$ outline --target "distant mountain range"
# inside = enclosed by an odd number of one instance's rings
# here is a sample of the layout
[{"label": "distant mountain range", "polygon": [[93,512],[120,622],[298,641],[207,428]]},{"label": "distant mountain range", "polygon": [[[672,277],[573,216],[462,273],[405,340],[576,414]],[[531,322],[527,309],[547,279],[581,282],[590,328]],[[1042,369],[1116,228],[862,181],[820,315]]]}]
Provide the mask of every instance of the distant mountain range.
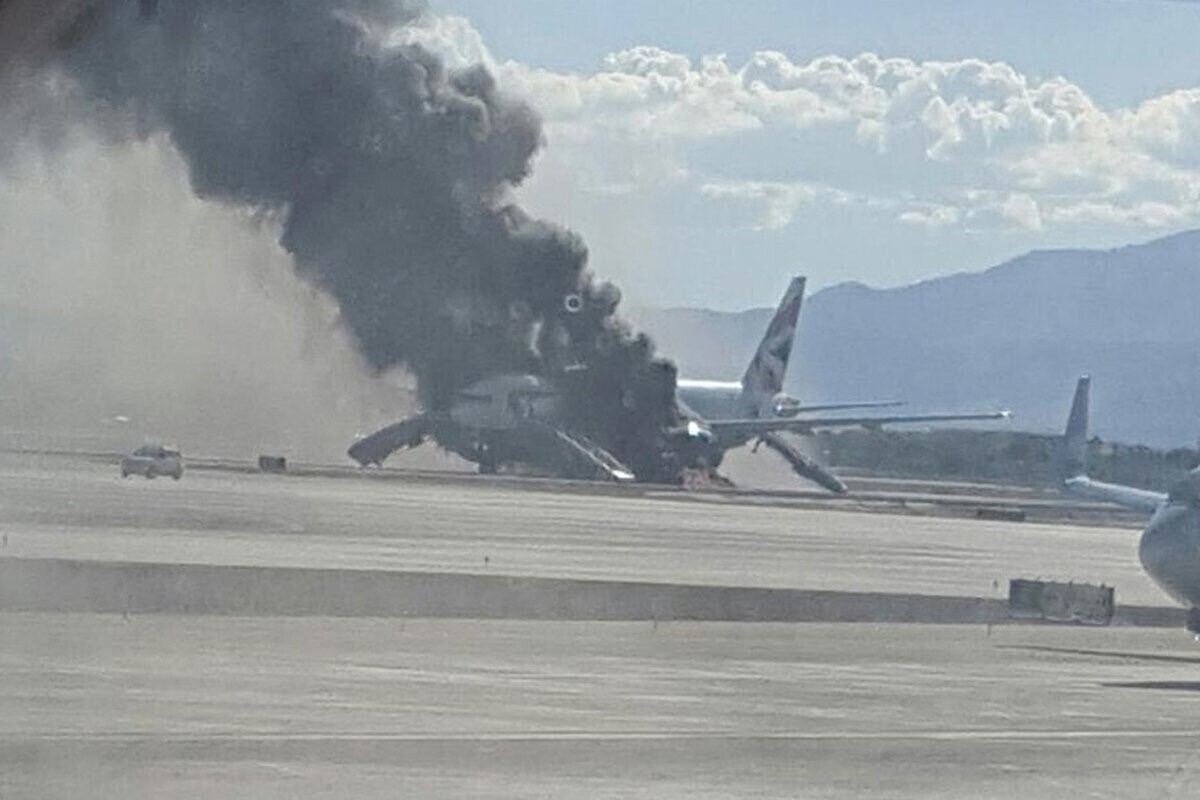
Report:
[{"label": "distant mountain range", "polygon": [[[1200,434],[1200,230],[1112,250],[1053,250],[1032,252],[982,272],[957,274],[895,289],[873,289],[858,283],[843,283],[818,292],[806,300],[787,388],[807,401],[903,398],[914,411],[1000,406],[1014,410],[1013,429],[1045,432],[1062,427],[1076,376],[1093,374],[1093,431],[1107,440],[1163,446],[1192,445]],[[737,314],[694,309],[645,309],[632,311],[633,321],[656,338],[660,352],[677,360],[682,375],[698,378],[739,378],[774,309],[766,307]]]}]

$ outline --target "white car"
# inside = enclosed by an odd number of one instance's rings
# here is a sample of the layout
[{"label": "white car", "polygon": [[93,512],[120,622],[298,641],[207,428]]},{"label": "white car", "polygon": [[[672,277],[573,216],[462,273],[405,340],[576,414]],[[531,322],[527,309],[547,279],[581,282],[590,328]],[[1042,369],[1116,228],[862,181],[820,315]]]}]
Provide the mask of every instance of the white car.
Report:
[{"label": "white car", "polygon": [[120,471],[123,478],[133,475],[142,475],[150,479],[160,476],[169,476],[176,480],[182,478],[183,464],[181,453],[178,449],[151,444],[137,448],[133,453],[123,457],[120,464]]}]

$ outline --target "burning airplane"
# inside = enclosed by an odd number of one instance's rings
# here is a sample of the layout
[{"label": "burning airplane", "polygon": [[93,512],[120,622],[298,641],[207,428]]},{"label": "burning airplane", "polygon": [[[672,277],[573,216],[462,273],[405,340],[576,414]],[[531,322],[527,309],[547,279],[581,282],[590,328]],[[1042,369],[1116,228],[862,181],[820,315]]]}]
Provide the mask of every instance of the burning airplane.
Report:
[{"label": "burning airplane", "polygon": [[511,383],[554,386],[557,425],[648,479],[672,480],[682,468],[667,439],[684,421],[675,402],[674,367],[656,357],[649,338],[634,334],[616,315],[621,293],[592,277],[583,240],[560,226],[530,216],[512,200],[543,141],[540,119],[531,107],[505,94],[484,66],[451,68],[412,33],[432,20],[424,3],[401,0],[302,0],[284,5],[227,0],[5,2],[8,37],[26,42],[22,70],[6,70],[29,91],[60,91],[77,118],[50,121],[93,126],[109,141],[164,134],[186,162],[194,194],[208,201],[238,206],[280,224],[280,243],[291,255],[299,275],[334,298],[343,321],[367,362],[379,371],[401,367],[415,375],[423,414],[419,428],[455,449],[475,449],[488,465],[493,444],[466,441],[451,428],[475,389]]},{"label": "burning airplane", "polygon": [[[354,446],[369,461],[381,461],[384,444],[402,446],[429,438],[478,462],[486,472],[512,460],[532,463],[569,475],[592,473],[677,483],[688,469],[713,470],[726,449],[757,438],[785,456],[799,473],[836,491],[845,487],[773,433],[814,428],[820,421],[786,424],[778,412],[750,418],[699,419],[677,400],[675,366],[657,356],[650,338],[633,332],[617,315],[621,293],[591,276],[584,241],[566,228],[530,216],[513,199],[543,141],[541,121],[531,107],[505,94],[483,65],[451,69],[437,53],[417,43],[433,18],[424,4],[405,0],[300,0],[283,5],[232,0],[61,0],[36,5],[24,0],[0,0],[5,36],[21,45],[18,58],[0,62],[0,76],[18,91],[58,93],[54,118],[18,128],[43,135],[48,150],[63,136],[50,127],[88,126],[108,142],[164,135],[187,164],[192,189],[199,198],[244,209],[275,223],[300,276],[335,299],[343,322],[366,361],[379,371],[401,367],[415,375],[422,414]],[[781,349],[759,365],[774,389],[793,327],[782,325],[769,335]]]},{"label": "burning airplane", "polygon": [[570,478],[630,481],[635,478],[633,472],[604,449],[585,437],[572,433],[563,427],[562,394],[541,377],[528,374],[501,374],[484,379],[456,393],[453,402],[446,408],[419,414],[382,429],[350,446],[349,455],[363,465],[380,464],[397,450],[418,446],[431,437],[444,448],[478,465],[481,473],[490,474],[509,464],[533,465],[551,474]]}]

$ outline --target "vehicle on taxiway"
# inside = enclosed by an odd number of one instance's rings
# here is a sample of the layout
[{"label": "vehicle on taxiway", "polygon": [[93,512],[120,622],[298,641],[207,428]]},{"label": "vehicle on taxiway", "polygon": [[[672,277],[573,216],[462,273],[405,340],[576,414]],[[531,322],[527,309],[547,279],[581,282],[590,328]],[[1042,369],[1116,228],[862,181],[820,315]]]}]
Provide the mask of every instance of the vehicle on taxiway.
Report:
[{"label": "vehicle on taxiway", "polygon": [[122,458],[120,464],[120,472],[123,479],[135,475],[140,475],[150,479],[160,476],[168,476],[176,480],[181,479],[183,472],[183,459],[180,451],[176,448],[155,444],[148,444],[140,447]]}]

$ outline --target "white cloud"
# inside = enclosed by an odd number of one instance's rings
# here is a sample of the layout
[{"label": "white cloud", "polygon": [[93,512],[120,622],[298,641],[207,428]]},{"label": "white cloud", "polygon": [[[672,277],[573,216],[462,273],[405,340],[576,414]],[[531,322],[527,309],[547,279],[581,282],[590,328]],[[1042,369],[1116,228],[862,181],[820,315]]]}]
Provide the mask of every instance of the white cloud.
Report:
[{"label": "white cloud", "polygon": [[667,138],[702,138],[761,128],[764,122],[739,78],[722,57],[711,57],[694,66],[685,56],[671,54],[656,48],[640,47],[610,55],[605,61],[606,69],[588,76],[565,75],[510,62],[500,66],[502,85],[531,102],[544,113],[552,131],[563,125],[570,130],[581,123],[573,138],[628,137],[643,139]]},{"label": "white cloud", "polygon": [[1147,152],[1167,162],[1194,167],[1200,166],[1200,87],[1173,92],[1144,102],[1131,114],[1130,127],[1134,141]]},{"label": "white cloud", "polygon": [[736,182],[712,182],[701,185],[700,192],[706,197],[751,203],[758,208],[758,220],[753,227],[759,230],[778,230],[790,224],[797,210],[802,207],[819,200],[843,205],[851,200],[848,194],[822,186],[801,182],[790,183],[749,181]]},{"label": "white cloud", "polygon": [[[702,270],[729,246],[748,252],[766,269],[791,270],[798,255],[831,274],[848,269],[920,277],[933,269],[956,268],[966,252],[973,259],[1000,257],[1028,247],[1095,243],[1106,247],[1139,234],[1200,224],[1200,87],[1168,93],[1129,108],[1104,108],[1070,79],[1030,77],[1006,63],[972,59],[922,62],[870,54],[795,60],[780,52],[760,51],[737,63],[720,54],[697,58],[648,45],[612,53],[591,73],[558,72],[513,61],[497,62],[467,21],[430,16],[425,27],[407,38],[439,51],[453,66],[481,62],[493,69],[503,90],[526,100],[542,114],[547,145],[520,197],[535,212],[577,227],[586,237],[602,270],[649,293],[660,290],[652,275],[683,256]],[[913,231],[935,231],[944,247],[911,251]],[[879,249],[888,251],[887,266],[875,266]]]},{"label": "white cloud", "polygon": [[692,70],[692,65],[686,56],[672,53],[656,47],[646,46],[639,46],[608,55],[604,62],[608,72],[621,73],[640,76],[655,76],[660,79],[668,79],[685,80]]},{"label": "white cloud", "polygon": [[[1035,80],[1002,63],[970,59],[953,62],[923,62],[865,54],[852,58],[829,56],[799,63],[778,52],[760,51],[738,66],[721,56],[693,59],[655,47],[638,47],[608,55],[601,70],[585,75],[559,74],[511,62],[499,66],[503,84],[542,110],[552,146],[572,148],[572,157],[586,161],[614,147],[666,146],[703,196],[741,203],[751,199],[765,207],[761,228],[774,229],[789,224],[800,204],[831,201],[838,193],[873,196],[879,204],[896,206],[899,222],[944,228],[991,216],[1015,229],[1032,231],[1094,218],[1085,208],[1159,209],[1111,215],[1107,221],[1136,226],[1193,219],[1200,194],[1200,89],[1177,92],[1147,101],[1135,109],[1101,110],[1082,88],[1062,78]],[[991,198],[985,206],[965,199],[973,192]],[[809,194],[815,184],[828,188],[823,198]]]},{"label": "white cloud", "polygon": [[1042,218],[1038,204],[1029,194],[1014,193],[1005,198],[998,208],[1003,218],[1012,222],[1022,228],[1035,231],[1042,229]]},{"label": "white cloud", "polygon": [[946,227],[958,223],[962,217],[958,208],[945,205],[932,205],[927,208],[913,209],[900,213],[897,218],[901,222],[908,225],[921,226],[933,229]]},{"label": "white cloud", "polygon": [[1102,223],[1151,228],[1162,228],[1187,222],[1200,216],[1200,206],[1181,207],[1155,202],[1143,202],[1126,205],[1104,202],[1084,201],[1078,203],[1056,207],[1049,214],[1050,219],[1057,223]]}]

